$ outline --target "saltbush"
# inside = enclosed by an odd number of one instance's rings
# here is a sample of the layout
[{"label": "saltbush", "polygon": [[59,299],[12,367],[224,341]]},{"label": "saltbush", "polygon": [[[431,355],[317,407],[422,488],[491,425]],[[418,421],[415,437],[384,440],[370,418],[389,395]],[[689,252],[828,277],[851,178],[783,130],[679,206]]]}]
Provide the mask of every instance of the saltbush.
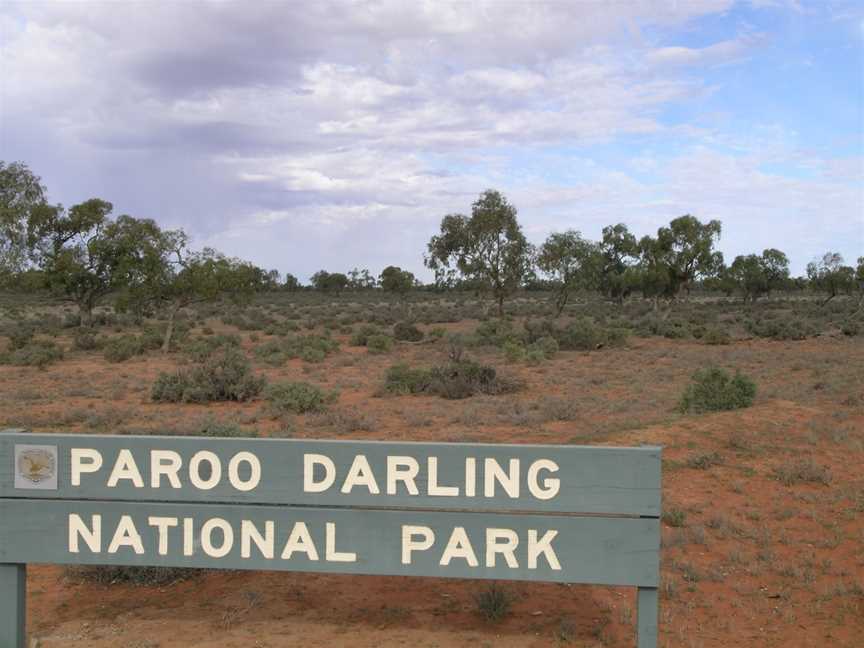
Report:
[{"label": "saltbush", "polygon": [[686,388],[679,405],[680,411],[698,413],[702,412],[730,410],[748,407],[752,404],[756,393],[756,385],[750,378],[738,372],[733,376],[723,369],[716,367],[711,367],[697,371],[694,375],[692,383]]},{"label": "saltbush", "polygon": [[103,356],[107,362],[123,362],[131,358],[144,352],[144,348],[140,339],[134,335],[122,335],[107,340],[103,347]]},{"label": "saltbush", "polygon": [[424,338],[424,334],[418,327],[413,324],[405,322],[399,322],[394,325],[393,332],[393,337],[397,340],[415,342],[420,341]]},{"label": "saltbush", "polygon": [[322,411],[333,397],[318,387],[305,382],[281,382],[268,385],[265,391],[265,398],[268,402],[271,409],[278,414],[293,413],[300,414],[308,412]]},{"label": "saltbush", "polygon": [[18,366],[34,366],[38,368],[43,369],[54,362],[63,359],[63,351],[57,344],[51,341],[32,341],[24,346],[4,353],[0,354],[0,364],[4,364]]},{"label": "saltbush", "polygon": [[218,401],[248,401],[260,394],[266,382],[265,378],[253,375],[249,361],[242,352],[236,349],[228,348],[219,351],[206,358],[201,364],[189,370],[183,370],[173,373],[161,373],[152,387],[151,396],[154,401],[197,403],[204,403]]},{"label": "saltbush", "polygon": [[366,344],[369,353],[378,354],[388,353],[393,347],[393,338],[386,335],[372,335],[367,339]]}]

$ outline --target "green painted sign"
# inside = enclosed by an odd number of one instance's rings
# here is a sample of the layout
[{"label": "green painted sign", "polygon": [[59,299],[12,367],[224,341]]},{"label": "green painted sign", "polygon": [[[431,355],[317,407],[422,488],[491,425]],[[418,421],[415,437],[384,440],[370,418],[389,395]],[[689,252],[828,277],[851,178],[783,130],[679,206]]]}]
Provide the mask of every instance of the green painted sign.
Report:
[{"label": "green painted sign", "polygon": [[632,448],[434,443],[404,443],[6,433],[0,433],[0,648],[24,647],[23,592],[26,563],[96,564],[278,570],[626,585],[639,587],[638,647],[656,646],[661,452],[655,447]]}]

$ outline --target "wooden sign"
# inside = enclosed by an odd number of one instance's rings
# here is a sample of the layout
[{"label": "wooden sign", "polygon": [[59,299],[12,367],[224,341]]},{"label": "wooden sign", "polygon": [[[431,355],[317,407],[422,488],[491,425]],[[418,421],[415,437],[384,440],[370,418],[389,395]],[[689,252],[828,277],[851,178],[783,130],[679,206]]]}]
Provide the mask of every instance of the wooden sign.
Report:
[{"label": "wooden sign", "polygon": [[660,448],[368,442],[46,434],[0,433],[0,648],[23,646],[24,566],[28,563],[95,564],[279,570],[627,585],[639,587],[638,647],[655,646],[659,568]]}]

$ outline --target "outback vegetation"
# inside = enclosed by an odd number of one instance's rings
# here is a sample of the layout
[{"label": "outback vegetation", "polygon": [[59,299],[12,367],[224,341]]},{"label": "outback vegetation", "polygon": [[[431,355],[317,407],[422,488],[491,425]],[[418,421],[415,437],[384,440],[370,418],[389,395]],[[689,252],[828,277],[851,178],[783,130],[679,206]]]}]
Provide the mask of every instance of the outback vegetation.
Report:
[{"label": "outback vegetation", "polygon": [[[622,222],[608,225],[597,242],[570,228],[533,247],[522,232],[516,208],[495,190],[485,191],[465,214],[445,215],[424,252],[435,281],[424,285],[410,272],[390,264],[376,276],[366,268],[319,270],[308,282],[209,250],[192,250],[184,232],[163,230],[152,220],[112,214],[112,204],[98,198],[67,208],[49,203],[46,189],[24,163],[0,163],[0,426],[62,432],[624,445],[655,444],[665,446],[661,631],[665,645],[703,645],[730,629],[755,637],[780,619],[816,645],[852,645],[864,630],[863,487],[859,467],[864,459],[864,256],[851,265],[831,251],[808,265],[806,276],[792,278],[785,253],[771,248],[726,261],[716,249],[723,225],[688,215],[675,218],[653,235],[637,239]],[[102,603],[83,606],[92,628],[109,625],[102,604],[114,615],[152,614],[178,591],[219,592],[226,582],[246,595],[229,606],[191,602],[192,612],[224,629],[283,615],[312,617],[323,602],[351,611],[351,623],[404,627],[493,627],[496,634],[537,637],[537,645],[626,645],[632,638],[635,604],[632,591],[539,585],[504,585],[368,578],[363,588],[347,587],[347,576],[291,574],[210,574],[190,570],[82,568],[62,573],[47,567],[34,570],[37,588],[63,590],[33,600],[35,634],[58,637],[76,622],[58,602],[99,589]],[[375,606],[375,596],[395,604]]]}]

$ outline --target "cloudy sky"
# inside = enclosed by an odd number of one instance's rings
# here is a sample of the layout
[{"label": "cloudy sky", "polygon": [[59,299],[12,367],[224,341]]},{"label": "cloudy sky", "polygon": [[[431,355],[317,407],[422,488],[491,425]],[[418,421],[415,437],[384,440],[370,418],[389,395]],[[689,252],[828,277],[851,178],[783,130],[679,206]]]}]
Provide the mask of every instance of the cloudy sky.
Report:
[{"label": "cloudy sky", "polygon": [[851,262],[864,251],[864,5],[858,2],[692,0],[540,3],[411,1],[340,2],[8,2],[0,2],[0,160],[23,160],[45,181],[52,200],[67,206],[96,195],[115,203],[115,212],[154,218],[165,226],[185,228],[198,246],[206,245],[306,279],[315,271],[398,265],[421,273],[424,247],[445,213],[466,212],[482,190],[497,187],[516,205],[528,238],[540,243],[550,231],[574,228],[595,239],[605,224],[624,222],[640,236],[685,213],[724,222],[721,248],[728,258],[774,246],[788,252],[796,274],[818,253],[837,249]]}]

